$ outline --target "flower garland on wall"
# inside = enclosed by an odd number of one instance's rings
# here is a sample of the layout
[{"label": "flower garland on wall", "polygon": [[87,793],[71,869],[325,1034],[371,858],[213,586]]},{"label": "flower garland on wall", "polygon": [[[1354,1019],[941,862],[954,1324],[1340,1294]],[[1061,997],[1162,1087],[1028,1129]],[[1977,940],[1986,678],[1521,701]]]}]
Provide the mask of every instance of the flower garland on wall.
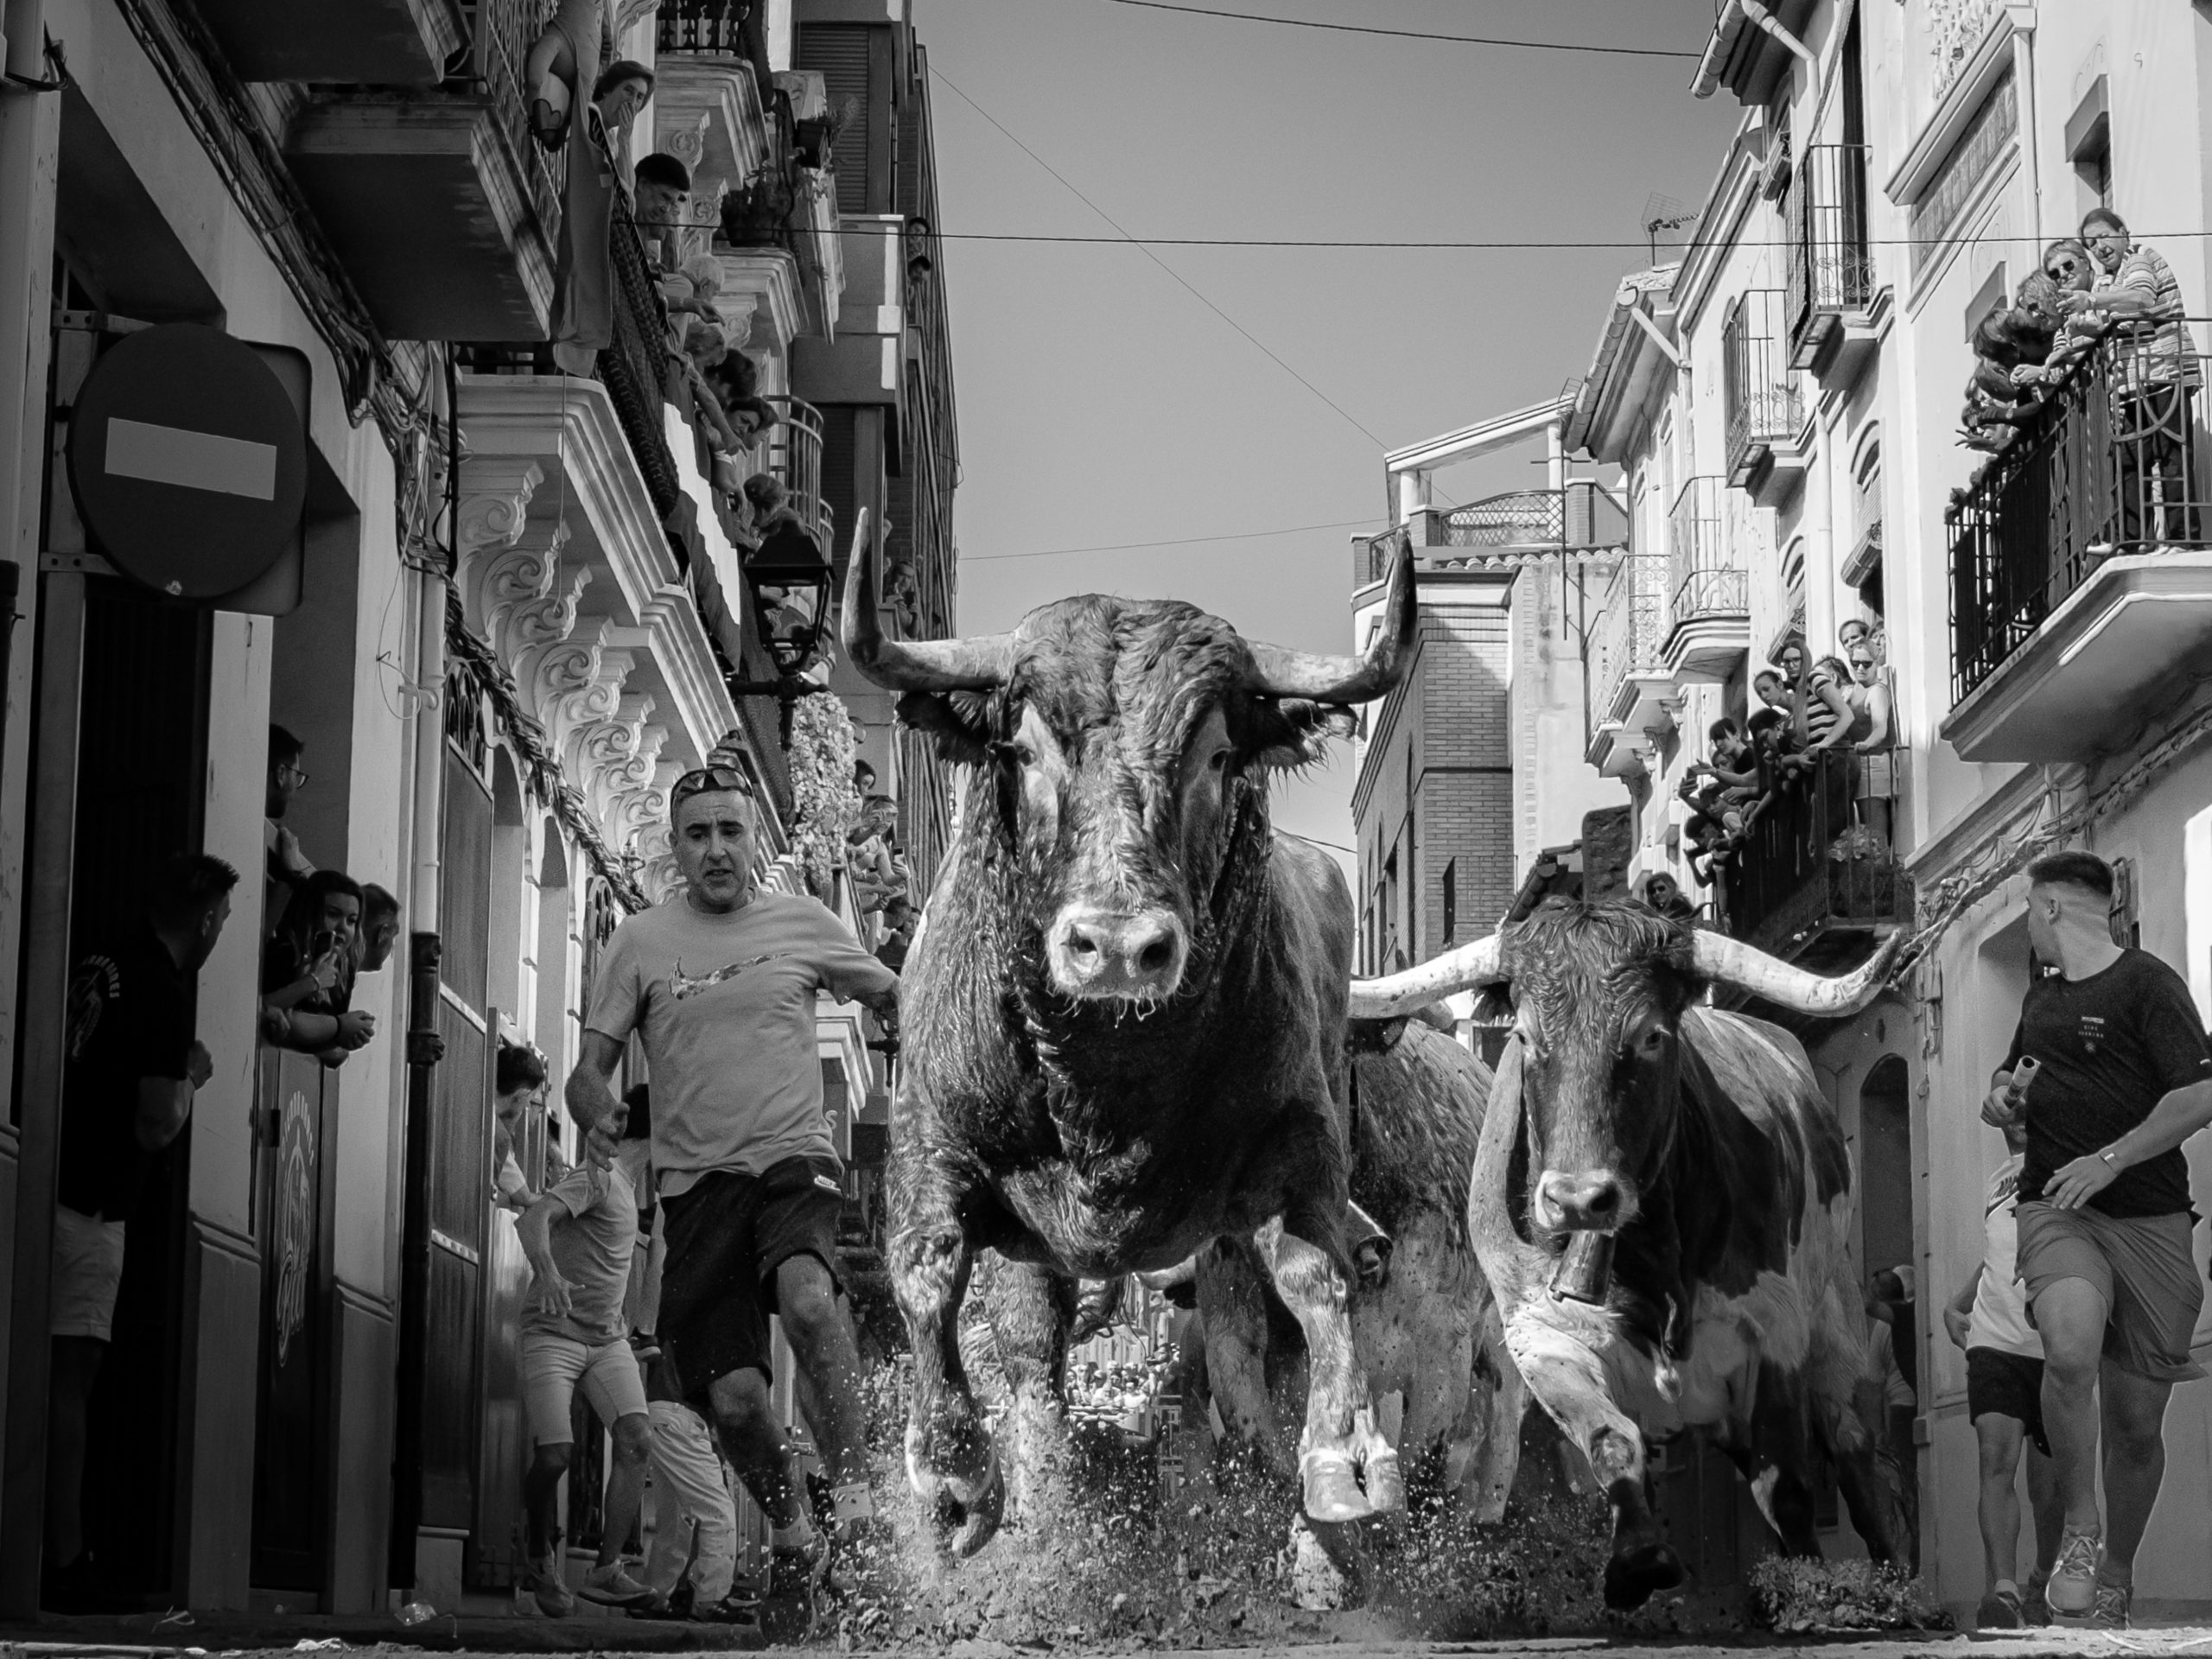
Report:
[{"label": "flower garland on wall", "polygon": [[795,803],[791,842],[811,892],[826,904],[833,899],[835,872],[842,867],[848,833],[858,819],[861,802],[855,779],[856,753],[850,718],[841,701],[834,696],[813,695],[799,697],[793,710],[789,766]]}]

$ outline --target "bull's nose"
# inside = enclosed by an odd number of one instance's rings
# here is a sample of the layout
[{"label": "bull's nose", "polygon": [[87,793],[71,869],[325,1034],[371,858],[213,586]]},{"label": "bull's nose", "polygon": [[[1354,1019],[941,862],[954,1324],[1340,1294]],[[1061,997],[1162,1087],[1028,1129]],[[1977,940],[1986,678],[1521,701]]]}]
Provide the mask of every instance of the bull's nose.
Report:
[{"label": "bull's nose", "polygon": [[1179,984],[1185,957],[1185,935],[1174,915],[1160,909],[1123,913],[1084,907],[1065,911],[1052,933],[1049,955],[1053,977],[1059,990],[1077,996],[1147,1000],[1171,995]]},{"label": "bull's nose", "polygon": [[1574,1172],[1546,1171],[1536,1185],[1536,1218],[1540,1224],[1551,1230],[1611,1230],[1623,1221],[1626,1197],[1622,1182],[1608,1170]]}]

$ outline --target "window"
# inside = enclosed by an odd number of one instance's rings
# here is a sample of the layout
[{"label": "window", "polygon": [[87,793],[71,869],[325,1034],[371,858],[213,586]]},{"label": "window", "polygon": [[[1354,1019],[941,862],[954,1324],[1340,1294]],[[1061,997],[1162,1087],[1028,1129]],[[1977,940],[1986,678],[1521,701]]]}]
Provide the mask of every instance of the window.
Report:
[{"label": "window", "polygon": [[1447,861],[1441,877],[1442,925],[1443,943],[1447,945],[1452,944],[1456,925],[1456,858]]},{"label": "window", "polygon": [[2077,213],[2083,213],[2099,207],[2110,207],[2112,198],[2111,146],[2107,78],[2100,73],[2068,120],[2064,132],[2065,150],[2075,174]]}]

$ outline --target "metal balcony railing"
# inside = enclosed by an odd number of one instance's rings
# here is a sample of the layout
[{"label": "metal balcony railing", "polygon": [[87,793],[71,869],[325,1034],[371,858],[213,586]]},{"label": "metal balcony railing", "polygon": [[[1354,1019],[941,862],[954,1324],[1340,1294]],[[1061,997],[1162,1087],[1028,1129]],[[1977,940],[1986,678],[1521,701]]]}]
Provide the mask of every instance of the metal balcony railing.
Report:
[{"label": "metal balcony railing", "polygon": [[1796,167],[1784,206],[1789,248],[1785,308],[1792,368],[1809,368],[1842,315],[1865,310],[1873,294],[1873,267],[1868,232],[1867,146],[1819,143],[1808,148]]},{"label": "metal balcony railing", "polygon": [[657,16],[657,48],[659,53],[685,53],[743,57],[747,54],[745,25],[755,0],[661,0]]},{"label": "metal balcony railing", "polygon": [[644,244],[624,196],[614,194],[609,232],[609,251],[614,282],[613,340],[598,356],[598,372],[646,483],[657,512],[664,515],[675,507],[682,493],[676,462],[668,445],[663,411],[670,360],[670,321]]},{"label": "metal balcony railing", "polygon": [[1684,485],[1670,511],[1668,586],[1675,624],[1718,616],[1744,614],[1747,607],[1746,571],[1727,531],[1724,512],[1726,481],[1714,474],[1691,478]]},{"label": "metal balcony railing", "polygon": [[467,75],[486,88],[498,124],[526,175],[531,202],[550,246],[556,242],[562,220],[566,152],[547,152],[530,136],[525,67],[528,53],[556,8],[556,0],[476,0],[465,7],[471,35]]},{"label": "metal balcony railing", "polygon": [[[1600,550],[1627,546],[1627,514],[1618,501],[1594,480],[1575,480],[1561,491],[1535,490],[1505,493],[1461,507],[1427,509],[1409,524],[1417,550],[1477,549],[1500,555]],[[1397,532],[1391,531],[1366,541],[1356,559],[1355,583],[1361,586],[1387,575]]]},{"label": "metal balcony railing", "polygon": [[1955,499],[1947,516],[1950,543],[1954,703],[1965,698],[2036,632],[2052,611],[2109,556],[2159,547],[2205,548],[2212,524],[2199,403],[2205,383],[2204,318],[2128,326],[2105,336],[2046,391],[2044,407]]},{"label": "metal balcony railing", "polygon": [[785,486],[787,503],[827,556],[834,556],[836,543],[834,512],[823,496],[821,480],[823,431],[822,414],[814,405],[793,397],[776,395],[764,398],[784,417],[767,435],[766,469]]},{"label": "metal balcony railing", "polygon": [[1594,725],[1610,721],[1625,682],[1633,675],[1657,676],[1664,672],[1660,656],[1666,611],[1667,571],[1665,560],[1652,553],[1629,553],[1620,559],[1592,631],[1588,683],[1591,688],[1590,718]]},{"label": "metal balcony railing", "polygon": [[1753,289],[1737,297],[1724,316],[1722,336],[1729,483],[1739,486],[1750,482],[1777,443],[1794,441],[1801,429],[1803,416],[1800,373],[1790,366],[1783,327],[1784,293],[1778,289]]},{"label": "metal balcony railing", "polygon": [[1772,953],[1789,956],[1811,935],[1840,923],[1863,927],[1907,921],[1911,916],[1910,888],[1890,849],[1871,832],[1854,825],[1853,804],[1858,757],[1853,753],[1827,752],[1814,757],[1812,767],[1775,791],[1752,823],[1744,842],[1721,873],[1726,931]]}]

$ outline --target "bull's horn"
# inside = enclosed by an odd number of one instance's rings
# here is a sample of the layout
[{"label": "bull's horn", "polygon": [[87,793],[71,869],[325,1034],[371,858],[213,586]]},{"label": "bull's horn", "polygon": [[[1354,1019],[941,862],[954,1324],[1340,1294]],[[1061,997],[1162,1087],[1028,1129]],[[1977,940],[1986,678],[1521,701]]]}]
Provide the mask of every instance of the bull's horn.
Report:
[{"label": "bull's horn", "polygon": [[868,511],[863,508],[856,517],[853,551],[848,572],[841,630],[845,652],[855,666],[874,683],[893,690],[932,692],[990,690],[1003,683],[1011,652],[1011,635],[999,634],[937,640],[893,640],[883,636],[879,616],[879,592]]},{"label": "bull's horn", "polygon": [[1363,656],[1315,655],[1261,643],[1250,644],[1251,667],[1246,681],[1246,689],[1261,696],[1302,698],[1322,703],[1357,703],[1383,696],[1399,683],[1408,664],[1418,632],[1416,597],[1410,539],[1401,531],[1386,595],[1382,620]]},{"label": "bull's horn", "polygon": [[1135,1275],[1141,1284],[1154,1291],[1164,1291],[1175,1286],[1192,1282],[1196,1277],[1198,1257],[1194,1255],[1169,1268],[1138,1272]]},{"label": "bull's horn", "polygon": [[1903,934],[1894,934],[1867,963],[1848,975],[1832,978],[1814,975],[1767,954],[1738,939],[1700,928],[1694,933],[1694,959],[1698,970],[1711,981],[1751,993],[1782,1008],[1815,1017],[1840,1018],[1856,1014],[1879,995],[1903,943]]},{"label": "bull's horn", "polygon": [[1352,981],[1350,992],[1349,1016],[1354,1019],[1379,1020],[1405,1015],[1455,992],[1497,982],[1502,976],[1502,945],[1500,937],[1494,934],[1402,972],[1381,978]]}]

